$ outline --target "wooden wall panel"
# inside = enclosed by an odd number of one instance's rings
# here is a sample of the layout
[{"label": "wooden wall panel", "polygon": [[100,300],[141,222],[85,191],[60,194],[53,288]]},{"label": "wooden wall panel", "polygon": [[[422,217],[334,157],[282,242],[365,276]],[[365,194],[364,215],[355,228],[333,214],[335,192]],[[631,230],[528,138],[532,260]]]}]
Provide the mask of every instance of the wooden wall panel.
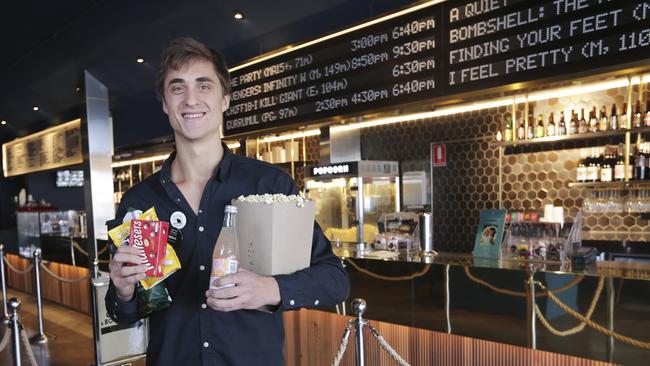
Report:
[{"label": "wooden wall panel", "polygon": [[[422,365],[505,366],[604,366],[613,364],[605,362],[558,354],[516,346],[392,324],[383,322],[371,321],[371,323],[394,349],[408,362],[414,366]],[[300,366],[331,365],[339,346],[343,332],[351,318],[326,312],[305,309],[295,312],[288,312],[284,314],[286,334],[285,353],[288,366]],[[368,331],[364,333],[366,365],[392,366],[397,364],[379,345]],[[355,365],[355,339],[352,331],[341,365]]]},{"label": "wooden wall panel", "polygon": [[[54,278],[41,269],[41,288],[43,299],[57,303],[87,314],[91,314],[90,289],[90,282],[87,280],[75,283],[69,283],[60,281]],[[12,271],[7,268],[7,285],[12,288],[34,295],[35,294],[34,275],[33,269],[28,273],[24,275],[19,274]],[[87,268],[79,267],[63,264],[50,262],[45,265],[58,276],[67,279],[75,279],[88,276],[89,272]],[[31,261],[12,254],[7,254],[6,257],[11,264],[18,269],[25,269],[30,265]]]}]

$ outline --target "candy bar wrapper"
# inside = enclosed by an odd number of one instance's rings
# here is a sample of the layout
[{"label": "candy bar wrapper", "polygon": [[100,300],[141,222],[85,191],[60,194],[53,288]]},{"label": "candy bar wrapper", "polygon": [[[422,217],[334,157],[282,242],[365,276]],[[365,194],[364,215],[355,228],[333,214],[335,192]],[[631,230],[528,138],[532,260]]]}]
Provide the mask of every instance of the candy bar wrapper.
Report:
[{"label": "candy bar wrapper", "polygon": [[181,268],[180,262],[174,249],[170,244],[167,244],[166,252],[166,256],[164,261],[163,272],[162,276],[156,277],[147,277],[146,279],[139,281],[146,291],[147,290],[161,282],[178,269]]},{"label": "candy bar wrapper", "polygon": [[163,275],[163,261],[166,255],[166,249],[169,225],[167,222],[144,220],[135,219],[130,221],[130,226],[129,245],[140,250],[140,255],[141,263],[147,266],[146,274],[149,276],[158,277]]},{"label": "candy bar wrapper", "polygon": [[[128,244],[129,235],[130,231],[130,221],[128,221],[108,231],[108,235],[112,240],[114,244],[118,247],[125,243]],[[143,220],[158,221],[158,218],[154,206],[140,215],[137,219]]]}]

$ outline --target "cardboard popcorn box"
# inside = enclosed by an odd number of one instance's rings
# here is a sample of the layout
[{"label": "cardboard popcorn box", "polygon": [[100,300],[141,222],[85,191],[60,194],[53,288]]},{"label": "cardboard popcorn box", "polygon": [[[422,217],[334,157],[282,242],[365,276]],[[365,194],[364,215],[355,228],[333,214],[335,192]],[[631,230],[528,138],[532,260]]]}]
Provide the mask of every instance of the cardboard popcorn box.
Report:
[{"label": "cardboard popcorn box", "polygon": [[310,262],[315,213],[315,201],[304,201],[304,207],[299,207],[294,203],[283,202],[263,203],[242,202],[234,199],[232,204],[238,208],[236,227],[239,245],[240,258],[240,266],[262,275],[288,274],[310,266]]}]

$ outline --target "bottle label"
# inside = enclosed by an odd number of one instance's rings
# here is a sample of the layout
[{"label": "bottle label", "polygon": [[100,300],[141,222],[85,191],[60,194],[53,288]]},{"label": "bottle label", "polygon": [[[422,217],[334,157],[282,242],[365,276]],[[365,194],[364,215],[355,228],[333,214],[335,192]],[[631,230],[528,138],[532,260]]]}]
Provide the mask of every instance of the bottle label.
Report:
[{"label": "bottle label", "polygon": [[583,182],[587,181],[587,168],[585,167],[578,167],[577,170],[577,181],[579,182]]},{"label": "bottle label", "polygon": [[600,174],[602,183],[603,182],[611,182],[612,180],[612,172],[611,168],[604,168],[602,169],[601,170],[601,174]]},{"label": "bottle label", "polygon": [[216,286],[217,280],[227,275],[236,273],[238,266],[238,260],[231,258],[213,258],[212,264],[212,268],[210,280],[210,289],[218,289],[230,287],[235,286],[232,284],[221,286]]},{"label": "bottle label", "polygon": [[619,164],[615,166],[615,179],[618,180],[624,180],[625,176],[625,172],[624,165]]}]

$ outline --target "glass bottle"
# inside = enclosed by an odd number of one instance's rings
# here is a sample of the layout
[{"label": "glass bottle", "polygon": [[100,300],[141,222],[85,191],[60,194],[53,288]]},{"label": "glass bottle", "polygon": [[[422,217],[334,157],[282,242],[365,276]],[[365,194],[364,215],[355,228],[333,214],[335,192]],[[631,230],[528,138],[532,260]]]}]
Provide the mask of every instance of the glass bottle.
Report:
[{"label": "glass bottle", "polygon": [[506,117],[505,122],[505,129],[504,134],[505,142],[509,142],[513,141],[513,129],[511,117]]},{"label": "glass bottle", "polygon": [[564,114],[564,113],[562,110],[560,117],[560,119],[558,127],[558,135],[563,136],[567,134],[567,129]]},{"label": "glass bottle", "polygon": [[547,126],[547,131],[546,135],[549,136],[555,136],[556,134],[556,126],[554,120],[554,115],[552,112],[549,117],[549,120]]},{"label": "glass bottle", "polygon": [[571,117],[569,122],[568,131],[568,135],[573,135],[577,133],[578,133],[578,121],[576,117],[575,112],[573,109],[571,112]]},{"label": "glass bottle", "polygon": [[585,149],[581,149],[580,152],[580,159],[578,163],[576,174],[576,178],[577,182],[586,182],[587,180],[587,153]]},{"label": "glass bottle", "polygon": [[534,139],[535,137],[535,125],[534,116],[531,114],[529,114],[528,118],[527,137],[529,139]]},{"label": "glass bottle", "polygon": [[578,123],[578,133],[581,134],[586,133],[588,130],[587,121],[585,117],[584,107],[581,110],[581,117]]},{"label": "glass bottle", "polygon": [[519,125],[517,133],[517,139],[521,141],[525,140],[526,138],[526,129],[524,123],[523,116],[519,121]]},{"label": "glass bottle", "polygon": [[632,127],[634,128],[638,128],[642,127],[642,118],[641,107],[641,103],[638,99],[635,108],[635,113],[633,114],[632,121]]},{"label": "glass bottle", "polygon": [[545,127],[543,121],[543,116],[540,114],[538,117],[537,125],[535,131],[535,137],[537,138],[541,138],[545,137]]},{"label": "glass bottle", "polygon": [[609,120],[609,128],[612,130],[617,130],[620,128],[619,123],[618,112],[617,114],[616,104],[612,104],[610,117]]},{"label": "glass bottle", "polygon": [[617,158],[614,170],[614,179],[617,181],[624,181],[625,177],[625,167],[624,154],[624,148],[623,144],[618,145],[617,154]]},{"label": "glass bottle", "polygon": [[619,124],[619,128],[622,129],[628,129],[628,123],[627,125],[628,120],[627,115],[627,103],[623,103],[623,105],[619,119],[620,123]]},{"label": "glass bottle", "polygon": [[594,106],[591,111],[589,116],[589,120],[588,124],[590,133],[591,132],[598,132],[599,129],[597,116],[596,113],[596,107]]},{"label": "glass bottle", "polygon": [[600,119],[598,123],[598,130],[602,132],[608,131],[610,129],[609,124],[609,120],[607,117],[606,106],[603,105],[600,111]]},{"label": "glass bottle", "polygon": [[235,221],[236,223],[237,206],[226,205],[224,213],[224,219],[222,228],[215,245],[212,258],[212,267],[210,279],[210,289],[216,289],[234,286],[233,284],[218,287],[216,283],[218,279],[230,274],[236,273],[239,261],[239,247],[236,232]]},{"label": "glass bottle", "polygon": [[644,126],[646,127],[650,127],[650,99],[647,100],[646,108],[646,112],[644,118]]},{"label": "glass bottle", "polygon": [[601,161],[600,170],[600,182],[612,182],[613,180],[615,164],[615,160],[613,159],[611,151],[611,147],[607,146],[605,149],[605,155]]}]

